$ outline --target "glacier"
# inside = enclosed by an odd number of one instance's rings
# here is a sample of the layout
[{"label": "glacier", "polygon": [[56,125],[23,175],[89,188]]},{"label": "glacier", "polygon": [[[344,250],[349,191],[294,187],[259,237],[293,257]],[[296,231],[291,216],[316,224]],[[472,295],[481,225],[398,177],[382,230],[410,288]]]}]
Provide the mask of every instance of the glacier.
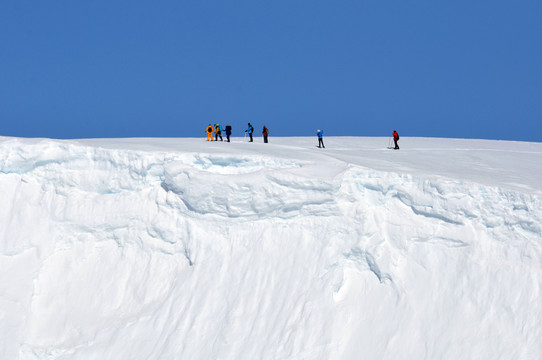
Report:
[{"label": "glacier", "polygon": [[401,138],[399,151],[385,149],[388,138],[326,137],[326,149],[317,149],[316,137],[270,138],[270,144],[244,142],[244,138],[233,138],[231,143],[191,138],[155,138],[59,140],[0,137],[0,336],[0,352],[5,359],[505,359],[542,359],[542,180],[542,144],[488,140]]}]

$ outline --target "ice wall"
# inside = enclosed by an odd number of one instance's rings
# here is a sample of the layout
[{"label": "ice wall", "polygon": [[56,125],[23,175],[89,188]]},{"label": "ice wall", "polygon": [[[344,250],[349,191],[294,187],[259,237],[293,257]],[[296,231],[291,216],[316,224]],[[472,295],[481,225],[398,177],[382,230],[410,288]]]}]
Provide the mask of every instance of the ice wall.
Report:
[{"label": "ice wall", "polygon": [[287,359],[542,358],[542,309],[539,304],[542,281],[542,206],[540,196],[461,180],[379,171],[331,158],[317,164],[309,158],[236,153],[118,150],[50,140],[28,143],[15,139],[0,143],[0,307],[0,352],[8,359]]}]

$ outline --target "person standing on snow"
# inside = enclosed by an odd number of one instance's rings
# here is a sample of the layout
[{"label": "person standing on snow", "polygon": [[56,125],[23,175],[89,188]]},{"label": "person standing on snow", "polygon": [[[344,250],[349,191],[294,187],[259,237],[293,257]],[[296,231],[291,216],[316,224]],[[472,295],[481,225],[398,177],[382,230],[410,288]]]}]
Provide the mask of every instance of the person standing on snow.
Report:
[{"label": "person standing on snow", "polygon": [[399,137],[399,135],[395,129],[393,132],[393,139],[395,144],[395,148],[393,149],[399,149],[398,143]]},{"label": "person standing on snow", "polygon": [[232,132],[231,131],[231,127],[230,125],[226,125],[226,132],[227,142],[230,142],[230,136]]},{"label": "person standing on snow", "polygon": [[223,140],[221,133],[221,128],[219,124],[215,124],[215,141],[218,141],[218,138],[219,136],[222,142]]},{"label": "person standing on snow", "polygon": [[268,143],[268,134],[269,132],[267,128],[265,127],[267,126],[263,126],[263,130],[262,132],[264,140],[264,143]]},{"label": "person standing on snow", "polygon": [[213,141],[213,128],[211,124],[209,124],[206,130],[207,132],[207,140],[208,142],[210,138],[210,141]]},{"label": "person standing on snow", "polygon": [[323,141],[323,130],[317,130],[317,135],[319,144],[318,147],[321,148],[321,147],[325,148]]},{"label": "person standing on snow", "polygon": [[247,130],[244,131],[248,133],[250,139],[249,142],[253,142],[253,139],[252,135],[254,130],[251,124],[249,123],[248,122],[248,126]]}]

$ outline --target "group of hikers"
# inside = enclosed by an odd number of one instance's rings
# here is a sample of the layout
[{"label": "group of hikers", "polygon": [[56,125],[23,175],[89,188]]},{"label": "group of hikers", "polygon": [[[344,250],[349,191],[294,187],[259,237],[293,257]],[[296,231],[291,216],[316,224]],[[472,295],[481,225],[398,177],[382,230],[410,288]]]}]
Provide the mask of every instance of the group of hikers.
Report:
[{"label": "group of hikers", "polygon": [[[215,124],[214,127],[210,124],[206,128],[207,137],[207,141],[218,141],[218,138],[220,138],[220,141],[223,141],[222,133],[223,127],[219,124]],[[249,142],[253,142],[253,137],[254,129],[252,125],[248,122],[248,127],[245,131],[249,137]],[[227,142],[230,142],[230,138],[232,131],[231,125],[225,125],[225,129],[227,140]],[[263,126],[262,134],[263,134],[264,143],[268,143],[268,137],[269,131],[266,126]],[[215,136],[213,140],[213,138],[213,132]]]},{"label": "group of hikers", "polygon": [[[219,124],[215,124],[214,127],[210,124],[209,124],[206,130],[207,136],[207,141],[218,141],[218,137],[223,142],[222,131],[222,126]],[[323,140],[323,130],[318,129],[317,132],[318,144],[318,148],[325,148]],[[254,128],[249,122],[248,126],[245,132],[249,137],[249,142],[253,142],[253,138]],[[392,134],[395,146],[393,149],[399,150],[398,144],[399,136],[395,129]],[[226,125],[225,128],[227,142],[230,142],[230,137],[232,133],[232,129],[231,125]],[[269,131],[264,124],[262,132],[264,143],[268,143],[268,137]],[[214,140],[213,137],[213,132],[214,134]]]},{"label": "group of hikers", "polygon": [[[214,127],[210,124],[209,124],[206,130],[207,134],[207,141],[218,141],[219,136],[220,137],[220,141],[223,141],[222,132],[222,126],[219,124],[215,124]],[[230,142],[230,137],[232,132],[231,129],[232,129],[230,125],[226,125],[225,131],[226,133],[227,142]],[[213,131],[215,135],[215,139],[213,139]]]}]

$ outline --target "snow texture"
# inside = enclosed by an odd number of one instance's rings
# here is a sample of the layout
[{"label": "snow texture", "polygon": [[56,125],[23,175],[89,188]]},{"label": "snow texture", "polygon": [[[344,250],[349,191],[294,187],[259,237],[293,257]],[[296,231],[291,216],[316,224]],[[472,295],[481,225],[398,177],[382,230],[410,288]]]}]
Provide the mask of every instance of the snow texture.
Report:
[{"label": "snow texture", "polygon": [[542,144],[532,143],[451,139],[400,138],[401,151],[386,150],[388,138],[326,137],[326,149],[318,149],[315,138],[270,138],[270,144],[234,138],[232,142],[207,142],[201,139],[96,139],[61,141],[42,139],[0,138],[0,355],[5,359],[542,359],[542,180]]}]

